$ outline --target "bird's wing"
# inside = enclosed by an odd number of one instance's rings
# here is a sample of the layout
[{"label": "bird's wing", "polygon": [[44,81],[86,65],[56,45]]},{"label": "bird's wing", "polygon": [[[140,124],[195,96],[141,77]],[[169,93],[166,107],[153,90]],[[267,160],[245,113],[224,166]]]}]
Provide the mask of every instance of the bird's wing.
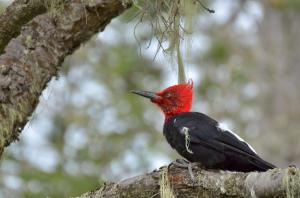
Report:
[{"label": "bird's wing", "polygon": [[230,159],[233,156],[235,160],[239,159],[244,160],[256,167],[260,170],[267,170],[275,167],[275,166],[265,161],[258,156],[252,147],[243,140],[238,136],[231,131],[221,126],[218,122],[204,114],[199,113],[195,112],[190,112],[179,114],[173,121],[173,127],[180,133],[185,137],[186,147],[189,153],[191,154],[195,153],[199,147],[204,147],[208,149],[213,150],[220,154],[222,154]]},{"label": "bird's wing", "polygon": [[185,127],[188,131],[190,142],[195,144],[200,143],[220,152],[228,151],[245,155],[258,157],[256,153],[253,148],[234,133],[230,131],[220,127],[218,122],[207,116],[203,114],[195,112],[185,113],[180,115],[180,119],[178,116],[177,119],[178,121],[174,124],[175,128],[182,133],[183,132],[182,128]]}]

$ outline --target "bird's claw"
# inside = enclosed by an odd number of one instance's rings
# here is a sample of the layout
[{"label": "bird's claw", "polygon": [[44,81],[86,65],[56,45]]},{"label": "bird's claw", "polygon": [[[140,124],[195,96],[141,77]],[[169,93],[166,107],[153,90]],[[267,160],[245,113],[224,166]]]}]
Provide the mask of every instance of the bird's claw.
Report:
[{"label": "bird's claw", "polygon": [[180,168],[187,168],[189,163],[191,162],[189,162],[184,159],[176,159],[176,160],[170,163],[168,167],[172,167],[170,166],[174,165]]},{"label": "bird's claw", "polygon": [[188,170],[189,173],[190,177],[190,178],[193,184],[193,187],[194,185],[196,181],[195,182],[195,177],[193,173],[193,169],[192,165],[194,165],[192,163],[188,163],[188,168],[187,166]]},{"label": "bird's claw", "polygon": [[189,174],[190,178],[192,182],[193,187],[194,185],[196,182],[196,181],[193,171],[193,167],[198,165],[198,163],[193,163],[188,161],[184,159],[177,159],[174,161],[170,164],[169,163],[168,169],[173,165],[178,167],[180,168],[184,168],[186,169],[187,167]]}]

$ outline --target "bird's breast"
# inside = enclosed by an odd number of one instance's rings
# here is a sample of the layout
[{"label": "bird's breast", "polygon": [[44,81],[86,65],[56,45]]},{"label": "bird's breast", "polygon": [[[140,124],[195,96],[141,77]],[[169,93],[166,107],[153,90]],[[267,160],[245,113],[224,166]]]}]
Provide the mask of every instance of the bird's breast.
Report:
[{"label": "bird's breast", "polygon": [[[187,127],[183,127],[182,130],[179,130],[171,124],[164,126],[163,132],[166,139],[173,149],[177,150],[178,153],[182,155],[185,155],[189,153],[191,154],[192,152],[193,151],[189,150],[189,140],[188,133],[189,129]],[[191,152],[188,152],[189,151]]]}]

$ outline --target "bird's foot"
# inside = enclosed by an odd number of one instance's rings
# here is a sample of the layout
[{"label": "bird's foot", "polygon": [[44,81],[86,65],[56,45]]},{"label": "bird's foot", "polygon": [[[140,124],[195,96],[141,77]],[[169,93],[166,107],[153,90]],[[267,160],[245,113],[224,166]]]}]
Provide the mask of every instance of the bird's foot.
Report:
[{"label": "bird's foot", "polygon": [[172,165],[176,166],[180,168],[187,168],[189,163],[190,163],[190,162],[184,159],[176,159],[176,160],[170,163],[168,167],[168,168],[172,166]]},{"label": "bird's foot", "polygon": [[178,167],[181,168],[187,168],[189,173],[190,178],[193,184],[197,182],[196,181],[193,171],[193,167],[198,166],[199,166],[199,163],[193,163],[188,161],[184,159],[177,159],[174,161],[170,163],[172,164],[169,164],[168,169],[173,165]]}]

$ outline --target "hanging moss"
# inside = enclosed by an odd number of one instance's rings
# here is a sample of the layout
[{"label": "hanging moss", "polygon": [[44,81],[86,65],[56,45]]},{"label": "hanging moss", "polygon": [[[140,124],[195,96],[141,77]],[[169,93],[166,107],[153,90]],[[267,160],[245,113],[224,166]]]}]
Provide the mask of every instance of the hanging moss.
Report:
[{"label": "hanging moss", "polygon": [[182,131],[183,131],[185,138],[185,145],[187,152],[191,153],[192,155],[193,153],[193,151],[189,148],[190,146],[190,140],[189,129],[187,127],[183,127]]},{"label": "hanging moss", "polygon": [[175,198],[175,196],[171,187],[170,182],[168,176],[168,168],[166,167],[164,167],[161,172],[160,181],[159,180],[160,190],[160,197],[163,198]]},{"label": "hanging moss", "polygon": [[[193,31],[193,26],[195,17],[200,10],[199,7],[204,7],[201,1],[189,0],[158,0],[154,1],[140,0],[133,0],[135,6],[139,11],[140,19],[136,27],[145,20],[148,21],[151,27],[153,36],[155,37],[158,43],[156,54],[161,50],[166,54],[170,56],[171,60],[177,63],[178,79],[178,83],[186,83],[186,78],[184,61],[184,57],[181,53],[182,43],[183,38],[188,39],[188,35],[191,35]],[[185,45],[187,52],[190,47],[189,45]],[[129,0],[123,0],[124,5]]]}]

